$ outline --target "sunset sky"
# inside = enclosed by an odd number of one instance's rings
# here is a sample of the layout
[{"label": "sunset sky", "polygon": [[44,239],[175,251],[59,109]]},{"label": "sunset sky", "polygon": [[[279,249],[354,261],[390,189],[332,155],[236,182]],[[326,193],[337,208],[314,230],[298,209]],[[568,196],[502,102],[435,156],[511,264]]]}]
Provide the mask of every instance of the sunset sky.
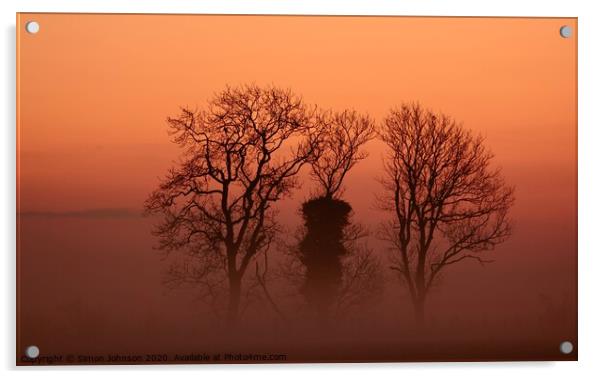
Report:
[{"label": "sunset sky", "polygon": [[[20,221],[21,278],[36,277],[38,282],[64,290],[68,286],[52,281],[59,268],[37,266],[26,258],[55,252],[71,270],[82,270],[84,258],[73,264],[73,255],[95,250],[78,238],[99,239],[72,220],[74,215],[92,222],[112,217],[119,218],[122,239],[137,262],[141,256],[152,256],[152,241],[146,220],[143,229],[126,220],[141,210],[144,201],[179,154],[167,135],[166,117],[177,115],[180,106],[203,107],[211,96],[228,85],[252,83],[290,88],[309,103],[332,109],[353,108],[381,120],[391,108],[403,102],[419,102],[427,108],[446,113],[476,133],[483,135],[508,183],[516,188],[516,202],[510,214],[516,225],[513,237],[496,250],[496,263],[485,269],[470,264],[449,275],[450,294],[464,293],[453,300],[467,309],[483,307],[482,314],[505,314],[509,307],[538,307],[532,300],[544,296],[569,313],[576,303],[577,109],[576,75],[577,19],[477,18],[134,15],[19,14],[17,26],[18,92],[18,210],[24,214],[45,216]],[[371,155],[352,171],[345,183],[345,199],[351,203],[357,218],[376,225],[383,215],[374,209],[373,193],[380,191],[376,178],[382,166],[383,145],[375,140],[366,147]],[[299,223],[298,206],[310,186],[280,205],[283,223],[293,226]],[[23,306],[53,314],[52,300],[42,300],[22,281]],[[156,260],[132,291],[144,292],[146,282],[158,288],[161,263]],[[498,296],[465,295],[475,285],[461,273],[470,273]],[[124,275],[132,266],[118,271],[109,260],[96,263],[97,276]],[[40,23],[39,34],[26,34],[24,24],[32,19]],[[561,25],[573,26],[574,36],[565,40],[558,35]],[[99,292],[98,296],[109,307],[115,296]],[[445,309],[448,300],[442,297],[432,301]],[[90,291],[101,291],[95,283],[84,284]],[[82,299],[68,290],[61,296]],[[145,305],[161,303],[146,296]],[[166,322],[159,316],[148,323]],[[87,283],[81,271],[76,277]]]}]

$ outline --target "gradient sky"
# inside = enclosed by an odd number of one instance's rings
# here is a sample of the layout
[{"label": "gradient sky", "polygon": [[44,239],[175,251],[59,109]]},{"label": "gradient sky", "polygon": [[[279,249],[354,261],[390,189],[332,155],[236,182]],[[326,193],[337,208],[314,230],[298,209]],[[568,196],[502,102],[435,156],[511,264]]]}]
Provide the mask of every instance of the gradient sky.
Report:
[{"label": "gradient sky", "polygon": [[[136,212],[178,155],[177,149],[169,140],[165,118],[178,113],[179,106],[202,107],[210,96],[228,84],[255,83],[289,87],[309,102],[336,109],[349,107],[381,119],[391,107],[404,101],[417,101],[434,110],[444,112],[485,138],[509,184],[516,187],[516,203],[511,213],[516,225],[514,237],[498,249],[502,257],[496,267],[486,272],[469,265],[449,280],[451,291],[462,292],[475,286],[460,273],[469,272],[499,292],[497,297],[471,302],[472,296],[454,298],[466,309],[482,306],[494,315],[502,306],[533,306],[532,299],[544,293],[557,306],[569,298],[567,307],[574,307],[576,286],[577,139],[576,38],[562,39],[559,34],[560,25],[572,25],[576,35],[577,19],[245,16],[21,14],[18,19],[18,160],[19,210],[57,221],[57,217],[110,218],[112,214],[137,232],[122,236],[139,254],[150,254],[140,246],[152,245],[150,235],[127,222],[129,211]],[[369,144],[370,157],[358,165],[347,179],[345,197],[354,207],[356,218],[375,223],[383,216],[373,209],[373,197],[365,195],[380,190],[374,179],[381,167],[382,145],[376,141]],[[20,248],[40,252],[42,242],[53,251],[46,231],[38,219],[28,228],[22,220]],[[283,222],[292,225],[298,223],[299,192],[294,199],[281,203]],[[39,34],[28,35],[23,24],[34,19],[41,25]],[[536,289],[519,299],[511,295],[531,285]],[[67,236],[77,226],[65,220]],[[108,261],[97,270],[114,270]],[[157,285],[158,274],[144,279]],[[49,273],[35,271],[38,276],[51,278]]]},{"label": "gradient sky", "polygon": [[[574,168],[576,155],[576,80],[575,39],[559,39],[558,27],[566,23],[576,27],[574,20],[552,19],[325,17],[163,16],[73,15],[21,15],[20,24],[35,18],[42,27],[37,35],[28,35],[19,28],[19,106],[22,210],[57,210],[114,207],[139,207],[142,195],[150,189],[177,153],[167,139],[165,117],[176,114],[180,105],[202,106],[210,95],[228,84],[251,82],[289,87],[310,102],[333,108],[352,107],[381,119],[388,109],[402,101],[419,101],[426,106],[450,114],[470,128],[485,135],[500,164],[510,174],[516,169],[553,167],[561,176]],[[363,165],[380,165],[379,158]],[[517,171],[521,181],[529,177]],[[559,187],[550,184],[550,192]]]}]

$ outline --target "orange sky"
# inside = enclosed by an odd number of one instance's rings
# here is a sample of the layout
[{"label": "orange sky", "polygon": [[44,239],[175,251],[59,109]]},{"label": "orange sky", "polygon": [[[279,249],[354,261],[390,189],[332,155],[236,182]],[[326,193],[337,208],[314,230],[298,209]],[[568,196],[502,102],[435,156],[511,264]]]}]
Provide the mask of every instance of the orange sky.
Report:
[{"label": "orange sky", "polygon": [[[351,107],[370,113],[379,120],[389,108],[403,101],[419,101],[431,108],[448,113],[472,129],[484,134],[500,165],[512,176],[518,188],[528,166],[536,170],[552,166],[557,177],[576,172],[576,38],[560,39],[558,29],[564,23],[576,27],[576,19],[357,17],[238,16],[21,14],[18,21],[20,194],[22,210],[56,211],[114,207],[137,208],[177,154],[167,137],[165,118],[176,113],[179,105],[202,106],[211,94],[229,84],[252,82],[289,87],[310,101],[333,108]],[[371,144],[372,157],[361,165],[367,173],[380,166],[379,144]],[[38,20],[42,28],[36,36],[25,33],[23,25],[29,20]]]},{"label": "orange sky", "polygon": [[[576,36],[565,40],[558,35],[561,25],[577,26],[576,19],[251,16],[20,14],[17,22],[18,182],[19,210],[51,217],[20,217],[19,256],[20,345],[73,345],[82,351],[113,348],[116,338],[136,352],[154,344],[167,348],[182,345],[199,321],[190,313],[191,301],[165,295],[160,276],[165,265],[151,249],[156,242],[150,234],[152,220],[98,210],[124,208],[137,211],[179,154],[167,135],[166,116],[176,115],[180,106],[202,107],[209,97],[227,84],[255,83],[289,87],[309,102],[337,109],[351,107],[381,119],[389,109],[403,101],[417,101],[435,110],[445,112],[475,132],[483,134],[509,185],[515,186],[516,202],[510,213],[516,225],[512,237],[495,249],[495,263],[486,267],[467,263],[450,269],[444,288],[429,299],[434,315],[452,323],[461,319],[470,327],[496,322],[491,332],[514,342],[529,338],[576,339],[577,149]],[[344,198],[353,206],[355,219],[371,227],[382,220],[383,214],[375,209],[373,193],[381,190],[376,178],[381,167],[382,143],[373,140],[368,146],[370,156],[355,167],[346,179]],[[295,197],[280,203],[281,221],[291,227],[300,223],[299,206],[311,187],[306,185]],[[394,312],[378,312],[390,318],[391,323],[376,322],[387,336],[398,321]],[[25,33],[24,24],[35,19],[42,26],[36,36]],[[540,330],[547,317],[554,332]],[[89,329],[90,319],[106,328]],[[159,330],[164,336],[149,340]]]}]

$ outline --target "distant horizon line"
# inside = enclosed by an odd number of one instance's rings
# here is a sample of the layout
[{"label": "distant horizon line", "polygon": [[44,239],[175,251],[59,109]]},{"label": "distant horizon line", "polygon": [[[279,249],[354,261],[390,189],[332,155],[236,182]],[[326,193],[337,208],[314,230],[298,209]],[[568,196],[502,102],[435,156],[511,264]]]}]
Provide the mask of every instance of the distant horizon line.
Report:
[{"label": "distant horizon line", "polygon": [[143,217],[143,209],[123,208],[115,207],[117,208],[94,208],[63,211],[32,210],[24,211],[18,211],[16,212],[18,216],[27,217],[53,218],[134,218]]}]

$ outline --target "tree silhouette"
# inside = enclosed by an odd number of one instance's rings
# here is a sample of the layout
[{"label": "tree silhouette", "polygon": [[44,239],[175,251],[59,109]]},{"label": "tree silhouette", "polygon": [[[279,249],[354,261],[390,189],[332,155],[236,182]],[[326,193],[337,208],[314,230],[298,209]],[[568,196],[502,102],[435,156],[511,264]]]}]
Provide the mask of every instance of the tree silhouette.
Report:
[{"label": "tree silhouette", "polygon": [[386,192],[377,200],[383,209],[393,214],[392,220],[382,226],[382,236],[391,244],[395,259],[391,268],[399,273],[402,280],[407,286],[414,308],[417,321],[423,324],[425,298],[445,267],[464,260],[473,259],[482,264],[488,262],[479,252],[489,250],[506,239],[511,232],[508,216],[509,210],[514,201],[512,188],[506,185],[499,169],[491,168],[493,156],[484,146],[482,137],[473,135],[448,116],[424,109],[418,104],[404,104],[390,112],[386,117],[379,135],[389,148],[384,164],[385,174],[382,180]]},{"label": "tree silhouette", "polygon": [[346,201],[324,197],[320,197],[305,202],[302,207],[305,228],[306,232],[299,245],[300,259],[305,268],[305,278],[302,291],[310,307],[314,310],[319,321],[327,321],[330,308],[335,302],[338,289],[342,279],[342,267],[341,258],[349,253],[343,241],[344,230],[349,224],[349,214],[352,208]]},{"label": "tree silhouette", "polygon": [[317,197],[333,198],[340,193],[343,181],[348,172],[354,167],[356,163],[367,157],[367,152],[360,150],[363,145],[375,136],[375,128],[373,120],[367,115],[362,115],[355,111],[347,110],[341,112],[323,112],[318,119],[326,132],[323,148],[311,163],[311,177],[319,183]]},{"label": "tree silhouette", "polygon": [[167,118],[174,140],[183,150],[182,158],[145,202],[147,213],[159,213],[164,219],[153,231],[159,238],[159,248],[168,252],[177,251],[184,253],[184,261],[170,270],[172,280],[204,285],[206,296],[216,297],[216,288],[226,281],[228,297],[226,319],[230,325],[238,322],[243,278],[249,266],[258,254],[267,252],[277,230],[273,204],[288,195],[298,185],[297,174],[302,166],[312,160],[320,147],[322,133],[313,110],[305,105],[301,99],[290,91],[272,87],[261,88],[255,85],[228,87],[209,101],[206,108],[200,111],[183,108],[179,117]]},{"label": "tree silhouette", "polygon": [[374,124],[369,116],[346,110],[342,112],[324,112],[319,119],[326,131],[323,148],[311,163],[311,176],[318,184],[318,193],[302,205],[305,233],[298,244],[298,257],[305,269],[305,275],[302,291],[309,305],[315,312],[319,322],[327,321],[330,313],[336,305],[353,305],[359,296],[365,294],[356,282],[373,279],[376,274],[376,264],[366,249],[354,257],[356,261],[344,262],[344,258],[356,250],[355,242],[363,236],[363,230],[357,225],[351,224],[350,217],[352,210],[351,205],[337,196],[341,192],[344,178],[357,162],[366,157],[367,153],[361,150],[362,145],[374,137]]}]

